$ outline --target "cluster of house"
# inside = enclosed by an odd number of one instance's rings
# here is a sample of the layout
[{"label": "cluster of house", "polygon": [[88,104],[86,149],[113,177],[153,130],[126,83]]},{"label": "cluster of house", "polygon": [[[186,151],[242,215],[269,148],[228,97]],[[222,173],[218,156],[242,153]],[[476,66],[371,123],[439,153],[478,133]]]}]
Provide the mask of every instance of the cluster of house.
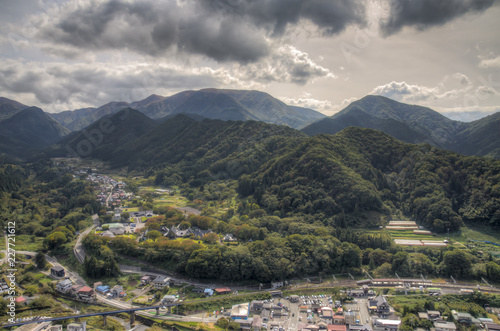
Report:
[{"label": "cluster of house", "polygon": [[61,293],[71,296],[75,299],[87,302],[91,302],[95,301],[95,291],[88,286],[84,285],[73,284],[73,282],[69,279],[65,279],[60,281],[56,285],[56,290]]},{"label": "cluster of house", "polygon": [[114,298],[122,298],[126,296],[126,293],[121,285],[115,285],[111,289],[109,285],[103,285],[102,282],[97,282],[93,284],[96,291],[97,292],[107,296],[107,297],[111,299]]},{"label": "cluster of house", "polygon": [[97,185],[99,188],[96,195],[97,200],[101,202],[102,205],[106,205],[106,201],[111,206],[120,206],[123,201],[132,199],[133,195],[131,193],[125,192],[124,188],[126,184],[120,181],[117,181],[107,176],[93,173],[88,175],[86,179],[91,182]]},{"label": "cluster of house", "polygon": [[156,289],[162,289],[168,286],[174,286],[174,279],[170,278],[170,277],[158,275],[159,276],[149,275],[145,275],[141,277],[140,281],[140,285],[143,286],[150,284]]},{"label": "cluster of house", "polygon": [[351,311],[346,311],[341,307],[340,303],[336,303],[336,307],[322,306],[318,307],[300,306],[298,310],[302,313],[307,313],[307,323],[313,323],[313,317],[315,313],[321,320],[316,324],[303,324],[300,329],[304,331],[323,330],[341,331],[354,330],[373,330],[369,326],[361,325],[360,324],[359,318],[355,312]]},{"label": "cluster of house", "polygon": [[231,288],[225,287],[217,288],[205,287],[197,286],[192,289],[192,292],[202,294],[206,296],[204,297],[209,297],[214,295],[215,294],[222,295],[227,294],[231,294],[232,292]]},{"label": "cluster of house", "polygon": [[2,278],[4,277],[0,277],[0,295],[4,293],[4,292],[8,292],[9,290],[9,285],[8,287],[7,282]]},{"label": "cluster of house", "polygon": [[[203,238],[206,235],[213,232],[211,229],[203,230],[196,226],[192,226],[186,229],[181,229],[179,225],[173,226],[169,228],[166,226],[161,226],[159,230],[163,236],[171,239],[186,238],[191,238],[199,240]],[[226,234],[222,240],[226,242],[235,242],[238,240],[231,234]],[[145,241],[147,238],[148,229],[141,235],[140,241]]]}]

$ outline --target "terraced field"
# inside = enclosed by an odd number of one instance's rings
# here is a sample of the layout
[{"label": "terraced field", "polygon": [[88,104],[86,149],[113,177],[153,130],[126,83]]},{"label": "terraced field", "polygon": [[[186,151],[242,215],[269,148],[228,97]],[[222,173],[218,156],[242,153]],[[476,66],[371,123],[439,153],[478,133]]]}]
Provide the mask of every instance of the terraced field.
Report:
[{"label": "terraced field", "polygon": [[388,226],[385,227],[385,229],[391,236],[396,244],[400,245],[409,246],[426,246],[439,247],[448,245],[443,240],[434,236],[430,231],[424,230],[419,229],[418,225],[413,221],[390,221]]}]

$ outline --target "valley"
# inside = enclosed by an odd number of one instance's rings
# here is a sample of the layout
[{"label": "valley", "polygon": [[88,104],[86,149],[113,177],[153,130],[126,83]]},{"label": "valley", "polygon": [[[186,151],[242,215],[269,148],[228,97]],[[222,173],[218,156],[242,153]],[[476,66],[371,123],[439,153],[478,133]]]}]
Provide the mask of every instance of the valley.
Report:
[{"label": "valley", "polygon": [[[238,121],[196,117],[182,113],[157,121],[132,108],[116,109],[90,125],[36,151],[25,161],[5,157],[0,165],[0,215],[3,222],[15,222],[20,257],[16,267],[16,292],[28,301],[17,306],[20,318],[26,319],[28,313],[54,317],[91,313],[84,319],[95,329],[125,329],[131,314],[149,326],[204,329],[247,328],[249,319],[266,327],[295,329],[328,322],[329,309],[339,308],[332,301],[342,301],[342,306],[358,313],[342,314],[344,328],[366,325],[375,329],[386,323],[396,323],[403,329],[430,323],[415,319],[421,310],[388,298],[404,294],[434,299],[434,288],[439,288],[448,305],[434,306],[443,314],[450,315],[450,307],[474,313],[474,318],[490,316],[481,304],[498,305],[497,289],[500,272],[497,234],[500,221],[500,160],[464,155],[422,143],[410,144],[376,129],[349,126],[334,134],[308,135],[291,127],[252,120]],[[274,291],[282,291],[285,297],[297,294],[326,296],[321,305],[305,298],[299,304],[277,299],[269,308],[253,310],[242,320],[230,318],[229,311],[237,311],[240,304],[269,300]],[[369,312],[369,297],[377,295],[394,303],[395,313]],[[264,321],[269,312],[278,313],[279,302],[289,304],[295,316],[282,315],[278,321]],[[167,309],[146,311],[150,308],[170,303],[176,306],[174,314]],[[115,309],[126,310],[105,320],[100,314]],[[363,294],[363,310],[356,301],[369,284],[372,295]],[[433,113],[430,109],[421,124],[428,130]],[[62,271],[71,277],[67,280],[53,274]],[[220,305],[226,308],[226,315],[215,313]],[[429,137],[423,130],[414,137]],[[133,314],[128,309],[147,309]],[[34,111],[39,120],[43,112]]]}]

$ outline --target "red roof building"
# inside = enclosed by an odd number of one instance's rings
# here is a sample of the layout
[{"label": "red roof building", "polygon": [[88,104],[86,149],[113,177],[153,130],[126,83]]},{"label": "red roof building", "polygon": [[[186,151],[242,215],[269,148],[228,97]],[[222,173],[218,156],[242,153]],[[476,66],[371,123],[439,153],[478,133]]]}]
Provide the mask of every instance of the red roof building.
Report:
[{"label": "red roof building", "polygon": [[77,291],[77,296],[80,300],[89,301],[93,300],[94,298],[94,290],[88,286],[84,286]]},{"label": "red roof building", "polygon": [[233,291],[229,288],[225,287],[223,288],[216,288],[215,291],[217,294],[228,294],[232,292]]},{"label": "red roof building", "polygon": [[334,325],[330,324],[328,325],[327,326],[327,330],[330,331],[347,331],[346,325]]},{"label": "red roof building", "polygon": [[20,296],[16,298],[15,301],[16,303],[21,304],[26,302],[26,299],[22,296]]}]

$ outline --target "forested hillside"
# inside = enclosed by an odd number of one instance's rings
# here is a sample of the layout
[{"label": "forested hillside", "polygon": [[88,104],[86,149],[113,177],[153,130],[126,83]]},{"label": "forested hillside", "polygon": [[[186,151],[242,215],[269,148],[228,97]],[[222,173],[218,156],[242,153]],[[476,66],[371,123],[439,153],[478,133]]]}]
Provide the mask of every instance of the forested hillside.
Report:
[{"label": "forested hillside", "polygon": [[500,161],[463,156],[426,145],[413,145],[400,142],[378,131],[358,128],[348,128],[335,135],[319,135],[303,141],[299,146],[274,159],[250,176],[242,176],[239,180],[239,193],[245,196],[250,194],[271,213],[282,215],[297,214],[310,214],[322,219],[343,217],[347,214],[355,215],[361,212],[374,211],[389,215],[399,212],[412,216],[424,225],[438,232],[457,230],[463,222],[486,222],[496,226],[500,225]]},{"label": "forested hillside", "polygon": [[16,165],[8,164],[0,164],[0,223],[2,227],[7,225],[6,221],[15,223],[16,235],[18,251],[22,245],[37,247],[39,242],[43,241],[43,248],[57,251],[65,248],[75,236],[75,232],[89,226],[87,219],[90,215],[99,211],[100,205],[95,198],[92,187],[87,182],[80,180],[74,180],[73,175],[62,168],[54,168],[50,160],[40,159],[31,164]]},{"label": "forested hillside", "polygon": [[320,120],[305,127],[301,130],[311,136],[318,134],[334,134],[350,126],[377,129],[402,141],[412,143],[428,143],[434,146],[467,155],[485,156],[500,159],[500,112],[472,122],[462,122],[452,120],[429,108],[425,107],[398,102],[382,96],[369,95],[352,103],[338,113]]},{"label": "forested hillside", "polygon": [[[326,224],[358,226],[369,224],[373,226],[379,225],[375,219],[406,216],[437,232],[456,231],[464,222],[477,222],[500,226],[500,161],[477,157],[469,157],[438,149],[426,144],[417,145],[404,143],[376,130],[350,127],[334,135],[318,135],[310,138],[293,128],[252,121],[195,120],[182,114],[167,120],[148,131],[152,124],[148,118],[136,111],[128,110],[133,115],[121,122],[119,113],[111,117],[116,129],[105,137],[101,144],[94,147],[89,156],[106,161],[114,168],[125,167],[133,173],[154,176],[156,184],[165,186],[186,183],[193,188],[222,179],[238,179],[238,192],[243,197],[252,196],[267,213],[284,217],[309,215]],[[133,123],[143,123],[144,128],[136,135],[130,128]],[[79,138],[68,139],[71,149],[75,149]],[[65,154],[67,149],[62,143],[59,147]],[[88,134],[81,134],[77,137],[86,138]]]}]

